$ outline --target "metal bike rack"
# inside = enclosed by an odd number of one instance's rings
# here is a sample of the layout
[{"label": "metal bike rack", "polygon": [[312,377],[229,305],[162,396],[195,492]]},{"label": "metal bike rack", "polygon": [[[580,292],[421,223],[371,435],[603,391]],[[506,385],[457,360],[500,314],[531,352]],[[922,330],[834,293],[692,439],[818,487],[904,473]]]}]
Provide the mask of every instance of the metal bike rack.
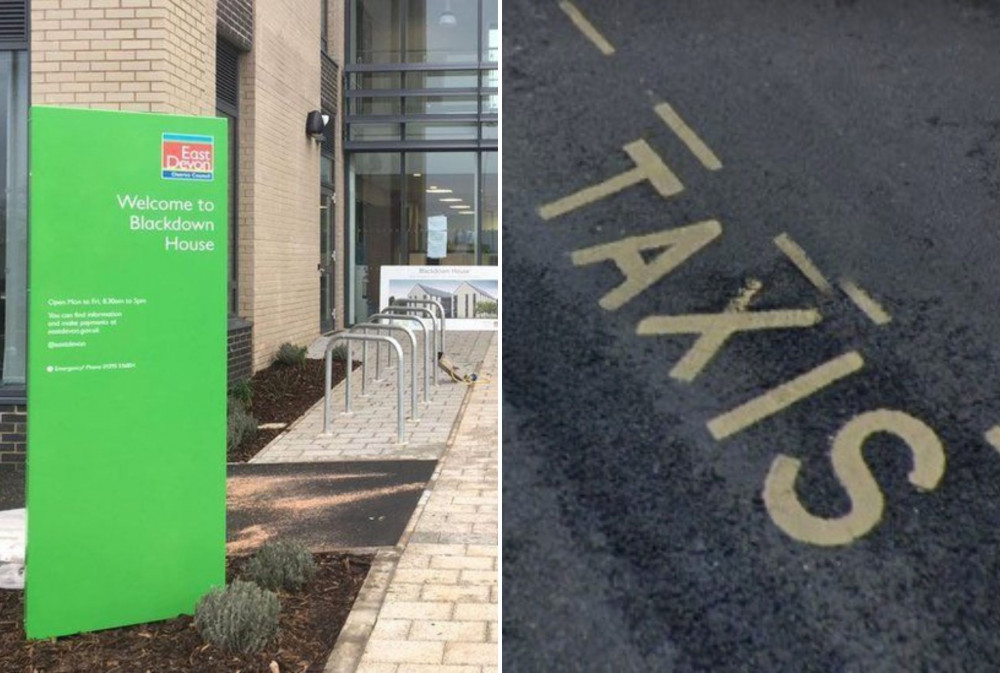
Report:
[{"label": "metal bike rack", "polygon": [[395,305],[412,306],[419,306],[424,305],[436,307],[438,316],[440,320],[440,344],[439,353],[444,353],[445,349],[445,333],[446,329],[445,318],[445,314],[443,306],[439,300],[433,299],[419,299],[399,298],[395,300]]},{"label": "metal bike rack", "polygon": [[[429,334],[426,326],[420,318],[414,315],[382,313],[379,313],[368,316],[369,322],[376,322],[380,320],[407,320],[415,322],[424,333],[424,364],[423,389],[424,403],[429,402],[429,389],[428,384],[431,373],[429,368],[433,366],[431,363],[431,343],[428,338]],[[431,336],[437,336],[435,331]]]},{"label": "metal bike rack", "polygon": [[[399,316],[417,313],[423,315],[429,318],[433,329],[437,332],[436,319],[432,311],[426,308],[422,307],[399,305],[392,304],[383,309],[383,314],[387,314],[395,316]],[[434,386],[438,385],[437,375],[435,374],[433,378]]]},{"label": "metal bike rack", "polygon": [[335,335],[328,344],[325,353],[325,383],[324,406],[324,434],[330,434],[332,422],[332,401],[331,397],[332,379],[332,353],[334,344],[338,341],[343,341],[347,342],[345,382],[345,413],[351,413],[351,381],[352,377],[351,364],[351,341],[372,342],[386,342],[395,350],[397,357],[397,441],[401,444],[405,444],[404,395],[404,376],[403,353],[399,342],[391,337],[379,335],[357,334],[348,332]]},{"label": "metal bike rack", "polygon": [[[415,421],[419,419],[417,399],[417,370],[416,366],[417,360],[416,338],[410,330],[400,325],[370,322],[355,324],[350,331],[361,329],[371,329],[376,330],[376,335],[381,330],[400,331],[407,335],[410,341],[411,351],[411,420]],[[400,369],[405,369],[405,361],[401,360],[397,360],[397,364]]]}]

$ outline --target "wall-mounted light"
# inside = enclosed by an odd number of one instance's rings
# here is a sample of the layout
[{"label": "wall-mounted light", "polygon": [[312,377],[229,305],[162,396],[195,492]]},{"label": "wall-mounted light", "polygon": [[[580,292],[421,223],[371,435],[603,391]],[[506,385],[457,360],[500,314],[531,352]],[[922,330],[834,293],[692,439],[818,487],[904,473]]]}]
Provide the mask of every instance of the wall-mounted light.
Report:
[{"label": "wall-mounted light", "polygon": [[306,134],[310,137],[317,141],[322,141],[324,137],[324,132],[330,120],[330,115],[323,113],[319,110],[313,110],[308,113],[306,123]]}]

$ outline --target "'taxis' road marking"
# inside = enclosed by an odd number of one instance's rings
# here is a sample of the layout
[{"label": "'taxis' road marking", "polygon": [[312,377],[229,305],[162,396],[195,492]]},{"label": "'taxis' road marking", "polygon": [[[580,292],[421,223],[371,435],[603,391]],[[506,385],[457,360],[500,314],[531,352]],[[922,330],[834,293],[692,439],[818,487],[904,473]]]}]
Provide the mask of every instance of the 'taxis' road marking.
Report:
[{"label": "'taxis' road marking", "polygon": [[997,425],[988,430],[985,434],[986,441],[995,449],[1000,453],[1000,425]]},{"label": "'taxis' road marking", "polygon": [[705,168],[715,171],[722,169],[722,163],[714,153],[684,121],[676,112],[669,103],[663,102],[655,106],[655,111],[661,118],[699,160]]},{"label": "'taxis' road marking", "polygon": [[798,377],[775,388],[760,396],[749,401],[730,411],[716,417],[707,423],[709,431],[716,440],[722,440],[759,422],[810,396],[825,387],[862,369],[864,365],[863,357],[856,351],[852,351],[829,361]]},{"label": "'taxis' road marking", "polygon": [[828,294],[832,292],[832,286],[811,260],[802,248],[784,232],[773,240],[775,244],[813,285],[822,292]]},{"label": "'taxis' road marking", "polygon": [[561,199],[542,206],[538,211],[541,217],[546,220],[552,219],[589,204],[594,203],[636,184],[648,180],[662,197],[667,198],[683,191],[684,186],[670,168],[643,139],[626,144],[623,149],[635,163],[636,167],[598,184],[581,190]]},{"label": "'taxis' road marking", "polygon": [[847,279],[841,279],[840,285],[843,290],[854,303],[861,310],[877,325],[881,326],[891,322],[891,316],[885,311],[881,305],[877,302],[866,292],[855,283]]},{"label": "'taxis' road marking", "polygon": [[576,7],[570,0],[560,0],[558,4],[562,11],[567,14],[576,27],[606,56],[610,56],[615,53],[615,49],[604,37]]}]

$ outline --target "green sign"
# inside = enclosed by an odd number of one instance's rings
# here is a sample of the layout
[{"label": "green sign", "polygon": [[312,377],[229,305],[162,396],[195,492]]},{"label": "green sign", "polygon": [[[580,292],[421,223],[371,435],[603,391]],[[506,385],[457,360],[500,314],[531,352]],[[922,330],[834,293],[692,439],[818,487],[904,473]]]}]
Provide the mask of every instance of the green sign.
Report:
[{"label": "green sign", "polygon": [[26,631],[29,638],[43,638],[168,618],[192,611],[197,601],[210,587],[224,585],[225,537],[227,305],[227,125],[220,119],[33,106],[30,118],[30,187],[27,506]]}]

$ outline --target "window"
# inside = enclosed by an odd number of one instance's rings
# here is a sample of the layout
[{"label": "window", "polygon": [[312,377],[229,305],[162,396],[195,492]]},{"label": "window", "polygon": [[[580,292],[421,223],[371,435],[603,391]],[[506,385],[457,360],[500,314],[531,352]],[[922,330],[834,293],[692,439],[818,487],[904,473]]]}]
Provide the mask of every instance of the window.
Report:
[{"label": "window", "polygon": [[216,114],[228,120],[229,164],[229,270],[228,299],[229,313],[235,316],[238,312],[238,221],[237,217],[238,195],[238,172],[239,140],[238,129],[239,107],[239,53],[236,47],[218,37],[217,44],[216,81]]},{"label": "window", "polygon": [[28,180],[27,149],[28,84],[29,76],[28,53],[24,51],[0,51],[0,251],[5,267],[0,278],[0,303],[2,307],[0,330],[3,357],[2,380],[3,385],[23,385],[25,381],[26,310],[27,288],[27,184]]}]

